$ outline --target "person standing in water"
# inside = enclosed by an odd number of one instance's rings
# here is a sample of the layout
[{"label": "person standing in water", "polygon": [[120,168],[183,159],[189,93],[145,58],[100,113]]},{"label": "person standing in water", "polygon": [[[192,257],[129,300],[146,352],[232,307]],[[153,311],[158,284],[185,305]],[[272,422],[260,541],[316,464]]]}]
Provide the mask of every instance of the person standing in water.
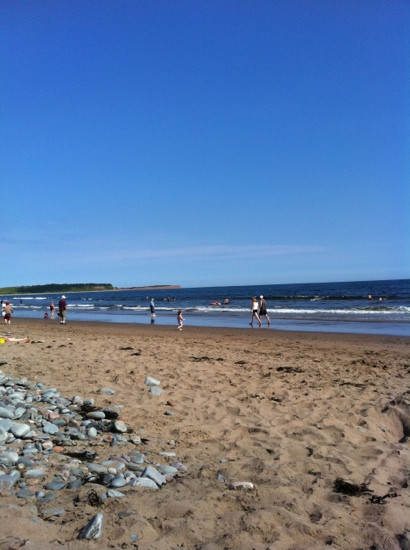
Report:
[{"label": "person standing in water", "polygon": [[270,319],[267,312],[267,307],[266,302],[263,296],[261,294],[260,298],[259,307],[259,312],[260,326],[262,326],[262,317],[266,318],[268,323],[268,327],[270,327]]},{"label": "person standing in water", "polygon": [[65,324],[66,322],[66,312],[67,308],[66,301],[66,297],[63,295],[59,301],[59,310],[58,314],[60,318],[60,324]]},{"label": "person standing in water", "polygon": [[177,328],[178,330],[182,330],[183,326],[183,321],[185,320],[182,315],[182,310],[179,310],[177,316],[177,320],[178,324]]},{"label": "person standing in water", "polygon": [[154,324],[155,322],[155,316],[156,318],[155,309],[154,298],[151,298],[150,306],[151,318],[151,324]]},{"label": "person standing in water", "polygon": [[260,327],[261,325],[261,321],[258,312],[258,302],[255,296],[254,298],[253,296],[252,301],[251,307],[252,315],[251,322],[249,323],[253,328],[253,322],[256,317],[257,322],[258,321]]}]

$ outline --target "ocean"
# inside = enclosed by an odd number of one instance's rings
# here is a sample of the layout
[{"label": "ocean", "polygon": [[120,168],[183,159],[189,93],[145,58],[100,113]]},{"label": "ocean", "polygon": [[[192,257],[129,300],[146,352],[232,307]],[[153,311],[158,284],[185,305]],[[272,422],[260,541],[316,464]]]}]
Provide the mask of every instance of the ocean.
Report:
[{"label": "ocean", "polygon": [[[291,330],[410,336],[410,279],[396,280],[330,283],[286,284],[187,288],[160,290],[127,290],[95,292],[67,293],[67,320],[166,325],[176,325],[176,316],[179,309],[183,311],[186,326],[196,326],[246,328],[250,329],[251,311],[251,298],[263,295],[266,299],[272,330]],[[10,300],[14,309],[13,318],[43,318],[52,299],[57,306],[60,294],[46,294],[2,296],[3,301]],[[152,297],[155,303],[155,319],[151,318],[149,306]],[[259,330],[256,322],[254,330]]]}]

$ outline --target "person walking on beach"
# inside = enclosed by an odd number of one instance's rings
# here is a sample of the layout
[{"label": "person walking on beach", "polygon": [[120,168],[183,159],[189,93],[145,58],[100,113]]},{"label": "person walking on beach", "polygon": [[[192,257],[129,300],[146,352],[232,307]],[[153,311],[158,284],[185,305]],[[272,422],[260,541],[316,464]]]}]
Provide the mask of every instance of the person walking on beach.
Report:
[{"label": "person walking on beach", "polygon": [[256,318],[259,324],[259,326],[261,326],[261,322],[260,318],[258,314],[258,302],[255,296],[254,298],[253,296],[252,301],[251,307],[252,315],[251,322],[249,323],[253,328],[253,322],[255,318]]},{"label": "person walking on beach", "polygon": [[11,314],[13,313],[13,309],[9,302],[7,300],[4,309],[4,316],[5,324],[11,324]]},{"label": "person walking on beach", "polygon": [[177,328],[178,330],[182,330],[183,326],[183,321],[185,320],[182,315],[182,310],[179,310],[177,316],[177,320],[178,324]]},{"label": "person walking on beach", "polygon": [[59,305],[58,303],[59,309],[58,315],[60,318],[60,324],[65,324],[66,322],[66,311],[67,307],[66,302],[66,297],[63,295],[59,301]]},{"label": "person walking on beach", "polygon": [[259,307],[259,311],[260,327],[262,326],[262,317],[266,318],[268,323],[268,327],[270,327],[270,319],[267,312],[267,307],[266,302],[262,294],[260,297]]},{"label": "person walking on beach", "polygon": [[50,314],[51,319],[54,319],[55,313],[55,308],[54,301],[51,301],[49,308],[50,309],[50,313],[51,315]]},{"label": "person walking on beach", "polygon": [[154,298],[151,298],[150,306],[151,318],[151,324],[154,324],[155,322],[155,316],[156,318],[155,309]]}]

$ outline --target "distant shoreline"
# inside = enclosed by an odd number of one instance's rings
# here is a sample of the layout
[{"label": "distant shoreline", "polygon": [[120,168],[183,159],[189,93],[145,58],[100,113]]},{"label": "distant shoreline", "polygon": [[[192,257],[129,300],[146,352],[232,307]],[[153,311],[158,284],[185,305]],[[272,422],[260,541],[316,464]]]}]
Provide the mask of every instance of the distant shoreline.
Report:
[{"label": "distant shoreline", "polygon": [[132,291],[139,290],[137,291],[150,290],[173,290],[183,288],[179,285],[151,285],[153,286],[130,287],[115,287],[108,289],[99,288],[83,290],[65,290],[63,289],[49,290],[41,292],[20,292],[16,289],[11,289],[12,291],[8,292],[4,292],[0,288],[0,296],[10,296],[16,294],[21,296],[26,295],[42,295],[57,294],[84,293],[107,292],[128,291]]},{"label": "distant shoreline", "polygon": [[170,290],[183,288],[179,285],[153,285],[153,286],[131,287],[115,287],[114,291],[115,290],[117,291],[138,290],[165,290],[170,289]]}]

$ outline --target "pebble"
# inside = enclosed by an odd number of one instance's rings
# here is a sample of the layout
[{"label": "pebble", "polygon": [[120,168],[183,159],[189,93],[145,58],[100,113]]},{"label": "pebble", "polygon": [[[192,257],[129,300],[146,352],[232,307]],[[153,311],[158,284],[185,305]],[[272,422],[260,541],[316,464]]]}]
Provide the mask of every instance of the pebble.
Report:
[{"label": "pebble", "polygon": [[126,425],[123,421],[119,420],[116,420],[114,423],[114,427],[117,432],[121,433],[125,433],[129,430],[128,429]]},{"label": "pebble", "polygon": [[160,381],[152,377],[147,377],[145,380],[144,384],[147,386],[158,386],[160,385]]},{"label": "pebble", "polygon": [[82,529],[78,536],[78,539],[91,539],[96,540],[101,537],[102,533],[103,523],[103,513],[98,513],[94,516],[93,516],[86,526]]},{"label": "pebble", "polygon": [[125,496],[124,493],[121,492],[114,489],[108,489],[107,493],[108,497],[113,498],[121,498]]},{"label": "pebble", "polygon": [[229,484],[229,489],[232,490],[243,490],[247,491],[254,490],[254,484],[250,482],[233,482]]},{"label": "pebble", "polygon": [[152,466],[148,465],[144,470],[141,477],[149,478],[150,479],[156,483],[159,487],[165,484],[166,484],[166,480],[162,474]]},{"label": "pebble", "polygon": [[150,488],[154,490],[158,490],[159,488],[157,484],[152,480],[148,478],[140,477],[142,478],[136,478],[131,484],[131,486],[136,486],[141,487]]}]

